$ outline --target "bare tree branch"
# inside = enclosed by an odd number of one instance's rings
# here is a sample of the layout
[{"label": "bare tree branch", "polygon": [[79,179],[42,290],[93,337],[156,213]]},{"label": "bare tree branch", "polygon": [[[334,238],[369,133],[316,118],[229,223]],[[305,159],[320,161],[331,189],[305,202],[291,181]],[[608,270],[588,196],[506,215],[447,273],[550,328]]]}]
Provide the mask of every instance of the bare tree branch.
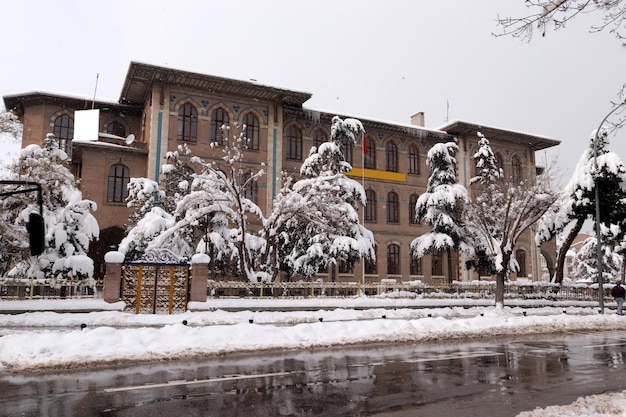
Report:
[{"label": "bare tree branch", "polygon": [[626,45],[626,35],[624,29],[626,21],[626,2],[622,0],[526,0],[525,4],[532,13],[522,17],[497,17],[497,24],[503,29],[498,33],[494,33],[494,36],[512,36],[529,42],[537,29],[543,37],[548,29],[558,30],[565,28],[568,23],[581,13],[601,14],[600,24],[590,26],[590,32],[598,32],[606,30],[613,34]]}]

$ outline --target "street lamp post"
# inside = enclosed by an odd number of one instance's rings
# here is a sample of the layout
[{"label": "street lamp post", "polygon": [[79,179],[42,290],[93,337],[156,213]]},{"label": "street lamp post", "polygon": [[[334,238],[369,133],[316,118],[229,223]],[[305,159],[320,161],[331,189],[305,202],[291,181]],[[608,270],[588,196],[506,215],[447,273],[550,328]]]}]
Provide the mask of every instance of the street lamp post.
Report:
[{"label": "street lamp post", "polygon": [[625,100],[614,107],[604,118],[595,132],[594,137],[594,144],[593,148],[594,152],[594,176],[595,198],[595,219],[597,259],[598,282],[599,300],[600,313],[604,315],[604,304],[603,273],[602,257],[600,211],[600,198],[598,176],[599,178],[598,161],[598,147],[599,133],[607,119],[620,108],[626,104],[626,100]]}]

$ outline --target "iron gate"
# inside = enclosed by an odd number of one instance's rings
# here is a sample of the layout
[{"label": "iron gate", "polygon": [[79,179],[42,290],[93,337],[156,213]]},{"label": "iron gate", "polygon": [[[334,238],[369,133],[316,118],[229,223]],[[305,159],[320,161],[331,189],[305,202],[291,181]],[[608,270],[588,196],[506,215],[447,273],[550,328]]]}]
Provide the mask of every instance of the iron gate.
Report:
[{"label": "iron gate", "polygon": [[182,313],[186,311],[189,293],[189,264],[139,263],[123,263],[122,268],[121,288],[122,300],[126,302],[126,310],[133,311],[137,314],[165,314]]}]

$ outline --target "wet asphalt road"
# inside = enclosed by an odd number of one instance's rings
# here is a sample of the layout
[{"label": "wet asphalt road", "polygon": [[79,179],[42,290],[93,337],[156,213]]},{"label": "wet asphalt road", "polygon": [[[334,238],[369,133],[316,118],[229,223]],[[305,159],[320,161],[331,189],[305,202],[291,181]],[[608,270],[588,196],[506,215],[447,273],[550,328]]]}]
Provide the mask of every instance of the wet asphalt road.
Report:
[{"label": "wet asphalt road", "polygon": [[0,416],[221,416],[435,416],[439,417],[488,416],[516,416],[519,412],[549,405],[568,404],[580,396],[625,390],[626,335],[610,332],[586,332],[566,335],[541,335],[396,345],[381,345],[307,351],[234,355],[195,361],[180,361],[84,371],[0,375]]}]

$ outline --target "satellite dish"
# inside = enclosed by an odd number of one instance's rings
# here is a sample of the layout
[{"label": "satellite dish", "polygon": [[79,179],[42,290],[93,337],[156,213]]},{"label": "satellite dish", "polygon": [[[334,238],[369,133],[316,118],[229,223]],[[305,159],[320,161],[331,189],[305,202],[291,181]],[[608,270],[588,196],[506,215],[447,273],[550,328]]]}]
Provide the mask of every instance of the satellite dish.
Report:
[{"label": "satellite dish", "polygon": [[128,135],[125,141],[127,145],[129,145],[133,143],[135,139],[135,135],[131,133],[131,134]]}]

